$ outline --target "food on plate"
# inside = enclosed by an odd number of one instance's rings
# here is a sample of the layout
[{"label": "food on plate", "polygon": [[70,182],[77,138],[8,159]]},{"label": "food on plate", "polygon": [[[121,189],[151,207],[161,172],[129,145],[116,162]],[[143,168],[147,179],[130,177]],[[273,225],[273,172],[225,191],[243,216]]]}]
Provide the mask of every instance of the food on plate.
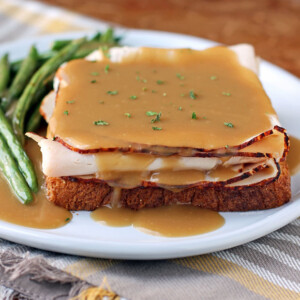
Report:
[{"label": "food on plate", "polygon": [[4,54],[0,61],[0,142],[1,146],[0,153],[0,169],[10,186],[15,195],[21,203],[26,204],[30,203],[34,199],[32,192],[36,193],[39,188],[34,168],[23,147],[25,131],[33,131],[37,129],[41,122],[41,117],[39,111],[39,106],[42,99],[51,89],[48,83],[52,83],[54,74],[58,67],[65,62],[74,59],[84,57],[101,46],[106,47],[117,44],[118,39],[114,37],[112,29],[108,29],[104,34],[98,33],[89,40],[85,38],[75,40],[55,41],[52,46],[51,50],[44,53],[39,53],[34,45],[32,46],[26,58],[10,63],[8,54]]},{"label": "food on plate", "polygon": [[[103,205],[120,206],[136,209],[174,204],[188,204],[218,211],[242,211],[273,208],[288,202],[291,196],[289,171],[285,161],[289,148],[289,140],[285,130],[280,124],[276,114],[257,76],[258,63],[251,45],[237,45],[230,47],[215,47],[200,51],[189,49],[167,49],[123,47],[101,48],[83,59],[73,60],[61,66],[56,73],[54,81],[54,90],[44,98],[40,111],[48,125],[46,138],[32,133],[26,134],[37,141],[43,154],[43,171],[45,175],[48,197],[53,203],[71,210],[93,210]],[[16,132],[24,130],[22,124]]]}]

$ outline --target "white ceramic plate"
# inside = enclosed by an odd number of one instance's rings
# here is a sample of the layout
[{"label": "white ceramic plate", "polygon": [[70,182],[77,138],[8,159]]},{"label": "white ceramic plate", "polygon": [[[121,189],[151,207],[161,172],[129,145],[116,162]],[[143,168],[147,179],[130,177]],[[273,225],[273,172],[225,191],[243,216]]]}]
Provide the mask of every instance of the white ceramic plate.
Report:
[{"label": "white ceramic plate", "polygon": [[[88,212],[82,212],[75,214],[73,220],[65,226],[57,229],[47,230],[42,230],[23,227],[0,221],[0,237],[12,241],[42,249],[71,254],[106,258],[129,259],[161,259],[197,255],[230,248],[251,241],[269,233],[285,225],[300,216],[300,173],[292,178],[292,189],[293,197],[291,202],[279,208],[263,211],[239,213],[221,213],[226,222],[223,227],[211,233],[189,237],[175,238],[167,238],[148,235],[129,227],[121,228],[106,227],[94,222],[90,217]],[[262,60],[260,77],[267,92],[270,97],[282,124],[290,134],[300,138],[300,98],[300,83],[299,79],[279,68]],[[198,49],[203,49],[217,44],[210,41],[190,36],[160,32],[137,30],[127,30],[118,32],[124,36],[123,44],[134,46],[147,46],[173,48],[188,47]],[[72,34],[49,35],[0,45],[0,54],[9,50],[12,59],[17,59],[25,56],[30,46],[35,43],[40,50],[46,50],[49,46],[50,42],[56,39],[76,38],[83,35],[83,33],[70,33]]]}]

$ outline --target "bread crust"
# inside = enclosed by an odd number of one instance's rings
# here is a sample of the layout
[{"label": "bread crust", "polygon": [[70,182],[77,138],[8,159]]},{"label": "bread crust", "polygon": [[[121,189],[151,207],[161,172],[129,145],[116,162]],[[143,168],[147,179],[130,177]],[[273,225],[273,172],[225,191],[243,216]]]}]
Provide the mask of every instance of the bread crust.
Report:
[{"label": "bread crust", "polygon": [[[180,203],[181,204],[188,204],[218,211],[241,211],[258,210],[274,208],[280,206],[289,201],[291,197],[290,178],[288,167],[286,162],[281,162],[280,167],[281,171],[279,176],[272,181],[268,182],[263,185],[259,184],[251,186],[233,187],[196,187],[185,189],[179,192],[175,192],[159,187],[138,187],[130,189],[122,189],[119,201],[122,206],[136,210],[146,207],[150,208]],[[47,177],[46,182],[48,199],[56,205],[63,207],[69,210],[93,210],[101,206],[109,204],[113,196],[113,188],[106,183],[102,181],[85,180],[72,177]]]}]

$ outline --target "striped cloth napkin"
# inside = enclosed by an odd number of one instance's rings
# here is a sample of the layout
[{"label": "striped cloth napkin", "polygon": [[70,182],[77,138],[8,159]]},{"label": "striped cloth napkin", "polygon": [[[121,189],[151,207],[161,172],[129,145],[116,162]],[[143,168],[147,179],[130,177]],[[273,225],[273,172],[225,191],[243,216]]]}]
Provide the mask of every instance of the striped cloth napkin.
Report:
[{"label": "striped cloth napkin", "polygon": [[[32,293],[26,294],[26,289],[21,289],[23,283],[15,281],[7,282],[1,272],[9,267],[3,263],[4,256],[16,257],[20,260],[25,257],[27,266],[29,260],[35,260],[47,271],[69,282],[80,283],[80,287],[100,286],[105,277],[107,283],[103,287],[110,299],[117,299],[119,295],[127,299],[278,299],[300,299],[300,220],[298,219],[287,226],[256,241],[228,250],[205,255],[186,258],[158,261],[130,261],[99,259],[95,259],[58,254],[39,250],[5,241],[0,239],[0,285],[0,298],[13,297],[19,291],[27,299],[53,299],[52,293],[55,289],[43,286],[43,292],[47,291],[47,296]],[[0,0],[0,42],[36,35],[75,30],[105,30],[109,24],[60,9],[31,1],[11,0]],[[67,292],[61,299],[67,299],[71,294]],[[24,270],[24,264],[18,268]],[[90,294],[92,299],[97,299]],[[53,277],[52,283],[56,281]]]}]

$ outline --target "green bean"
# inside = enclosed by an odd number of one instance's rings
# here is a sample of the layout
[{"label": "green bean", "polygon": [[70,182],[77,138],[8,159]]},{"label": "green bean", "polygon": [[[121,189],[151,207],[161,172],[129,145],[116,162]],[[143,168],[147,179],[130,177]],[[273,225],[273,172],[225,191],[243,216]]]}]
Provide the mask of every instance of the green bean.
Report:
[{"label": "green bean", "polygon": [[0,133],[5,140],[12,154],[17,162],[20,171],[24,177],[28,185],[34,192],[38,192],[38,184],[34,169],[32,164],[21,144],[18,139],[13,132],[12,126],[11,125],[3,113],[2,109],[0,109]]},{"label": "green bean", "polygon": [[91,41],[100,41],[100,39],[102,35],[102,33],[101,32],[97,32],[91,39]]},{"label": "green bean", "polygon": [[44,64],[40,68],[39,70],[35,72],[29,83],[26,87],[19,100],[14,113],[12,120],[13,127],[14,131],[22,143],[24,143],[24,123],[26,115],[34,100],[35,96],[40,88],[42,88],[44,80],[49,76],[64,62],[70,59],[77,50],[82,44],[86,42],[86,37],[81,39],[75,40],[70,44],[64,48],[55,55]]},{"label": "green bean", "polygon": [[13,100],[20,96],[20,95],[29,81],[31,77],[36,70],[38,66],[39,62],[39,56],[37,50],[34,46],[32,46],[28,55],[26,59],[22,62],[21,66],[8,91],[1,104],[3,110],[6,112]]},{"label": "green bean", "polygon": [[6,179],[19,200],[24,204],[30,203],[33,199],[31,192],[24,178],[20,172],[14,159],[5,141],[0,134],[0,168]]},{"label": "green bean", "polygon": [[111,44],[115,43],[114,36],[114,30],[112,28],[108,28],[106,32],[101,36],[99,41],[103,43]]},{"label": "green bean", "polygon": [[6,55],[3,55],[0,61],[0,94],[4,94],[3,93],[6,89],[10,79],[10,68],[9,63],[8,54],[4,54]]},{"label": "green bean", "polygon": [[40,105],[38,105],[33,112],[30,117],[27,123],[26,130],[26,132],[34,132],[38,129],[40,124],[42,120],[42,117],[39,110],[40,109]]},{"label": "green bean", "polygon": [[[48,51],[39,55],[39,66],[40,66],[44,63],[49,59],[54,56],[57,52],[52,51]],[[15,61],[11,63],[11,70],[13,74],[14,74],[18,73],[19,69],[20,69],[22,64],[24,60],[25,59],[22,59]]]},{"label": "green bean", "polygon": [[[64,47],[72,42],[72,40],[70,39],[66,40],[57,40],[52,43],[51,48],[52,51],[58,51],[62,49]],[[99,42],[102,34],[101,32],[97,32],[90,40],[91,41]]]},{"label": "green bean", "polygon": [[58,51],[60,50],[72,42],[72,40],[57,40],[53,42],[51,46],[51,50],[54,51]]},{"label": "green bean", "polygon": [[76,52],[72,57],[72,59],[77,59],[86,57],[88,55],[94,51],[100,48],[100,47],[106,45],[101,42],[91,41],[89,41],[86,43],[76,51]]}]

